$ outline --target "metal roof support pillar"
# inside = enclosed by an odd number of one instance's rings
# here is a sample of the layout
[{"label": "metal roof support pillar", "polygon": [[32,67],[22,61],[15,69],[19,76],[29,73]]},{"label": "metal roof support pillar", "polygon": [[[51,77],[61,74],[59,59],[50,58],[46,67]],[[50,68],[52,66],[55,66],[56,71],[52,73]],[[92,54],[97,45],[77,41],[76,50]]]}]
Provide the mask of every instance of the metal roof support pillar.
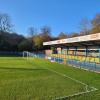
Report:
[{"label": "metal roof support pillar", "polygon": [[69,59],[69,47],[67,47],[67,59]]},{"label": "metal roof support pillar", "polygon": [[67,47],[67,54],[68,56],[69,47]]},{"label": "metal roof support pillar", "polygon": [[78,58],[77,53],[77,47],[75,47],[75,59],[79,60],[78,59],[77,56]]},{"label": "metal roof support pillar", "polygon": [[100,61],[100,45],[99,47],[99,63]]},{"label": "metal roof support pillar", "polygon": [[62,45],[61,47],[61,55],[62,53]]},{"label": "metal roof support pillar", "polygon": [[77,56],[77,47],[75,47],[75,56]]},{"label": "metal roof support pillar", "polygon": [[53,48],[53,46],[50,46],[51,51],[52,49],[52,55],[54,53]]},{"label": "metal roof support pillar", "polygon": [[89,47],[85,46],[85,61],[86,63],[88,52],[88,48]]},{"label": "metal roof support pillar", "polygon": [[88,47],[86,45],[86,48],[85,53],[86,53],[85,55],[87,58],[88,54]]}]

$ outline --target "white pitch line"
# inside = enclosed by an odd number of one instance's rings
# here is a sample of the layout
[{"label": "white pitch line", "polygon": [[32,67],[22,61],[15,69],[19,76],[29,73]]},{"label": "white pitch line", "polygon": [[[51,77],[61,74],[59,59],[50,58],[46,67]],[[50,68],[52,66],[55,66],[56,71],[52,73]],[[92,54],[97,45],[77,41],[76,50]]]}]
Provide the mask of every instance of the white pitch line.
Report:
[{"label": "white pitch line", "polygon": [[43,68],[46,69],[61,76],[68,78],[74,81],[83,85],[85,85],[86,89],[86,91],[84,92],[79,92],[72,95],[60,97],[53,99],[54,100],[60,100],[66,98],[80,95],[92,92],[98,90],[98,89],[94,87],[89,87],[92,89],[90,90],[87,89],[89,85],[87,85],[87,84],[75,79],[64,74],[58,72],[54,70],[52,70],[48,68]]},{"label": "white pitch line", "polygon": [[100,71],[91,70],[87,68],[80,67],[74,66],[70,64],[67,64],[70,66],[78,69],[82,69],[88,71],[98,73],[100,74]]},{"label": "white pitch line", "polygon": [[48,68],[44,68],[50,71],[60,75],[61,76],[68,78],[74,81],[83,85],[88,86],[88,85],[80,81],[70,77],[64,74],[58,72],[54,70]]},{"label": "white pitch line", "polygon": [[81,92],[71,95],[67,96],[59,97],[52,100],[60,100],[65,98],[69,98],[74,96],[78,96],[84,94],[86,94],[97,90],[90,90],[92,91]]},{"label": "white pitch line", "polygon": [[80,95],[92,92],[98,90],[98,89],[94,87],[90,87],[91,89],[92,90],[88,90],[88,86],[89,87],[87,84],[75,79],[68,76],[64,74],[58,72],[54,70],[48,69],[50,68],[44,68],[46,69],[61,76],[68,78],[74,81],[83,85],[85,85],[86,89],[86,91],[84,92],[79,92],[72,95],[60,97],[53,99],[54,100],[58,100],[66,98]]}]

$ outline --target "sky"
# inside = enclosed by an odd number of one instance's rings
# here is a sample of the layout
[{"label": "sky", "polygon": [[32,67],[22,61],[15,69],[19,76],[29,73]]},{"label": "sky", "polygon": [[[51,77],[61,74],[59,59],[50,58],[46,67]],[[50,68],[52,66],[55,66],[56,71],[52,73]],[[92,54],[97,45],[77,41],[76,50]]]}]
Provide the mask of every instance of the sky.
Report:
[{"label": "sky", "polygon": [[32,26],[36,28],[39,32],[40,30],[40,28],[44,26],[49,26],[51,27],[51,31],[52,35],[56,36],[57,35],[61,32],[71,33],[72,32],[78,32],[80,31],[79,26],[79,22],[80,24],[81,19],[85,18],[90,19],[90,20],[94,18],[94,16],[98,13],[100,13],[100,0],[0,0],[0,12],[4,13],[8,13],[10,16],[12,20],[12,22],[14,26],[14,31],[15,31],[20,34],[26,35],[27,33],[28,27]]}]

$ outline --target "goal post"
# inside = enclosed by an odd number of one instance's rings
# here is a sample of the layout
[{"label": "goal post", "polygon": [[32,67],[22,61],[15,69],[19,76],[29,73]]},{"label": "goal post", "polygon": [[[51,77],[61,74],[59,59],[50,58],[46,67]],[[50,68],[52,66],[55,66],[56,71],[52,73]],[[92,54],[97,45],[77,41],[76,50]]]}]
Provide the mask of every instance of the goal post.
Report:
[{"label": "goal post", "polygon": [[30,52],[26,51],[23,51],[23,58],[27,58],[28,59],[29,54],[28,53]]},{"label": "goal post", "polygon": [[29,52],[27,51],[23,51],[23,58],[26,58],[28,61],[29,57],[33,58],[37,58],[38,56],[34,53]]}]

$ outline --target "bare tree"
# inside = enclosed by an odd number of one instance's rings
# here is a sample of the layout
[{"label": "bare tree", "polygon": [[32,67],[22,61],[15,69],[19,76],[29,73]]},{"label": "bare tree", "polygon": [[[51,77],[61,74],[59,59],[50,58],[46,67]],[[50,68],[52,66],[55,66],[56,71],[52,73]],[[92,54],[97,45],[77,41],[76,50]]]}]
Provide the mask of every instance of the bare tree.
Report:
[{"label": "bare tree", "polygon": [[49,26],[45,26],[41,28],[41,30],[42,34],[46,36],[50,36],[51,34],[51,28]]},{"label": "bare tree", "polygon": [[75,37],[79,36],[79,33],[73,32],[71,34],[70,32],[70,37]]},{"label": "bare tree", "polygon": [[9,15],[5,13],[0,13],[0,31],[6,32],[10,32],[12,27],[11,20]]},{"label": "bare tree", "polygon": [[59,39],[63,39],[67,38],[67,34],[63,32],[60,32],[60,34],[58,36]]},{"label": "bare tree", "polygon": [[80,27],[80,34],[83,35],[89,34],[89,32],[91,28],[91,23],[87,18],[83,18],[80,22],[79,29]]},{"label": "bare tree", "polygon": [[99,14],[95,14],[97,15],[93,18],[92,23],[93,27],[95,27],[100,26],[100,13],[97,13]]},{"label": "bare tree", "polygon": [[31,27],[28,28],[28,35],[31,37],[35,36],[37,33],[36,28],[35,28],[31,26]]},{"label": "bare tree", "polygon": [[41,29],[41,34],[40,34],[44,42],[50,41],[51,39],[51,28],[48,26],[43,26]]},{"label": "bare tree", "polygon": [[92,28],[91,33],[99,33],[100,31],[100,13],[98,14],[96,14],[96,15],[91,22],[92,24]]}]

